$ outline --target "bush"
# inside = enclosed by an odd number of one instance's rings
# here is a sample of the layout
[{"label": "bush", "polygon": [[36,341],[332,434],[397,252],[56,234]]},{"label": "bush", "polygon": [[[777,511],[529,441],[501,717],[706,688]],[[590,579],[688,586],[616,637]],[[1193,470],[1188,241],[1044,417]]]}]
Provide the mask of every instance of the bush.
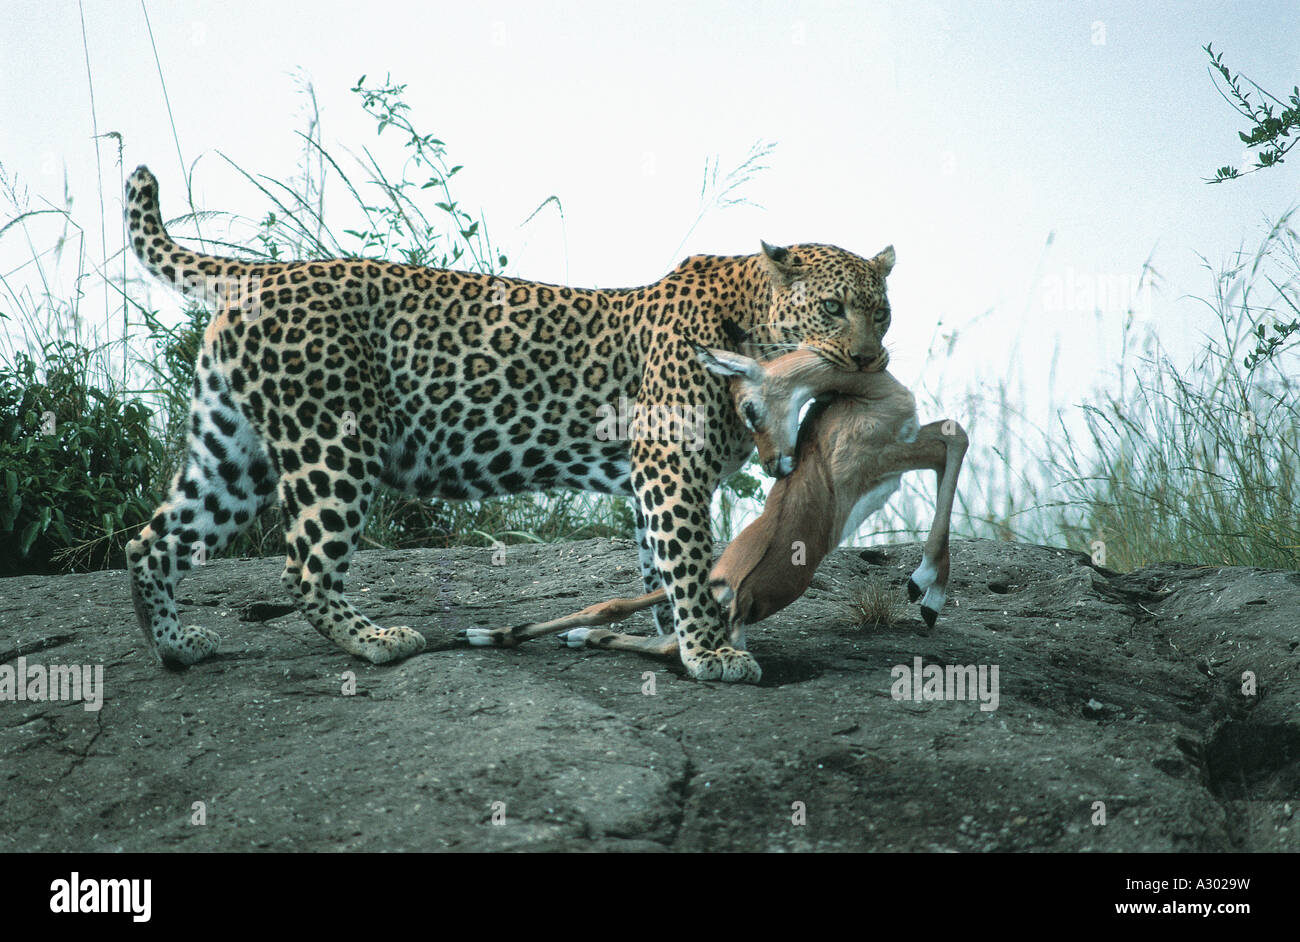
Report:
[{"label": "bush", "polygon": [[46,573],[69,568],[102,568],[123,565],[124,545],[147,520],[156,503],[150,480],[165,451],[151,431],[151,412],[137,400],[125,401],[85,381],[92,351],[69,340],[47,344],[41,369],[26,353],[18,353],[12,365],[0,367],[0,530],[0,575]]}]

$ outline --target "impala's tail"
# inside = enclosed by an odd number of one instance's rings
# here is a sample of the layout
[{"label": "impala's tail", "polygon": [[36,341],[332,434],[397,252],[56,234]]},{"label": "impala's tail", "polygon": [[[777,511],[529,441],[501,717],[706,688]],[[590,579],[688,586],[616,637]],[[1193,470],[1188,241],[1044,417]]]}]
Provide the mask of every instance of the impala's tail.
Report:
[{"label": "impala's tail", "polygon": [[208,300],[228,300],[233,297],[246,298],[251,296],[250,276],[255,266],[242,261],[192,252],[175,243],[167,233],[161,214],[157,180],[143,164],[137,168],[128,179],[125,189],[125,212],[130,246],[144,267],[153,275],[188,296]]}]

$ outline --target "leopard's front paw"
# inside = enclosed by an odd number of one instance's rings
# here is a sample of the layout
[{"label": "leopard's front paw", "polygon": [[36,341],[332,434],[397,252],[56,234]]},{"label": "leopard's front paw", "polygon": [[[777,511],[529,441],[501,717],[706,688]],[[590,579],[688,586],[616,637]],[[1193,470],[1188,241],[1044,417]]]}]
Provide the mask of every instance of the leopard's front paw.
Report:
[{"label": "leopard's front paw", "polygon": [[156,640],[157,654],[165,665],[175,668],[186,667],[207,658],[217,651],[221,639],[217,633],[209,629],[197,626],[191,626],[180,629],[179,638],[171,639],[159,636]]},{"label": "leopard's front paw", "polygon": [[762,675],[761,667],[751,653],[728,646],[712,651],[705,651],[685,662],[685,667],[692,678],[700,680],[716,680],[728,683],[757,683]]},{"label": "leopard's front paw", "polygon": [[377,628],[369,632],[363,632],[358,639],[357,649],[350,652],[375,664],[386,663],[403,659],[424,649],[426,644],[424,637],[418,632],[406,626],[396,626],[391,628]]}]

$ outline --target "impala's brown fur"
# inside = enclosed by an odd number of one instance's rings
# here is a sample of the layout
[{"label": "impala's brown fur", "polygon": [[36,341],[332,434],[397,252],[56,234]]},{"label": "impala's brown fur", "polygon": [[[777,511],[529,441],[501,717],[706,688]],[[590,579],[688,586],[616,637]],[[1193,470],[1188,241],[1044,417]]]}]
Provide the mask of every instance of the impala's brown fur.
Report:
[{"label": "impala's brown fur", "polygon": [[[732,377],[731,393],[737,411],[752,430],[763,467],[777,476],[762,513],[730,543],[710,573],[711,592],[726,612],[733,644],[744,648],[743,629],[784,608],[805,592],[819,563],[892,495],[904,471],[930,469],[938,475],[936,514],[920,565],[909,581],[909,595],[913,601],[922,595],[922,616],[932,627],[947,594],[949,521],[959,472],[968,444],[966,433],[956,421],[944,420],[918,428],[913,395],[888,372],[852,372],[839,369],[812,350],[800,349],[764,364],[738,354],[696,346],[697,354],[710,371]],[[557,620],[509,629],[472,629],[464,635],[474,643],[510,646],[532,637],[568,630],[568,643],[667,654],[676,649],[673,638],[640,638],[584,628],[616,621],[666,600],[662,590],[633,599],[612,599]],[[799,414],[808,400],[831,392],[837,395],[814,405],[800,430]]]}]

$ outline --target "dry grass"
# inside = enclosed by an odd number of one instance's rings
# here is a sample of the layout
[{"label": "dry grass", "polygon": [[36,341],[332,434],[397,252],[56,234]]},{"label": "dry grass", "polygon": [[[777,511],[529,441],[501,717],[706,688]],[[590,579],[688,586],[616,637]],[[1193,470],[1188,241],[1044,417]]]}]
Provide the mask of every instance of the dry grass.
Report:
[{"label": "dry grass", "polygon": [[877,630],[893,628],[906,618],[908,607],[903,598],[903,589],[895,587],[876,577],[871,577],[852,591],[845,603],[848,618],[855,627],[862,630]]}]

